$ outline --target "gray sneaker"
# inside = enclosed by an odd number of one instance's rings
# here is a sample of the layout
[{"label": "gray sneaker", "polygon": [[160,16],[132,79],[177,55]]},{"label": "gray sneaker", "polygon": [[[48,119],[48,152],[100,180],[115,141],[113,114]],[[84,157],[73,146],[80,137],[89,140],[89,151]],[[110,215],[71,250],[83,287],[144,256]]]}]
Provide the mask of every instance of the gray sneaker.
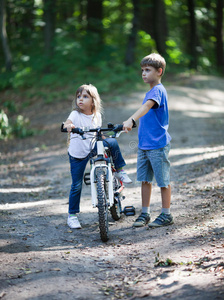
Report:
[{"label": "gray sneaker", "polygon": [[126,171],[122,170],[118,172],[115,172],[115,177],[122,181],[124,183],[128,184],[132,183],[132,181],[128,175],[127,175]]},{"label": "gray sneaker", "polygon": [[141,213],[139,217],[137,218],[133,224],[133,227],[142,227],[146,225],[150,220],[150,214],[146,213]]},{"label": "gray sneaker", "polygon": [[170,225],[174,223],[173,220],[173,218],[171,214],[167,214],[161,213],[154,221],[148,224],[149,227],[152,228],[166,226]]}]

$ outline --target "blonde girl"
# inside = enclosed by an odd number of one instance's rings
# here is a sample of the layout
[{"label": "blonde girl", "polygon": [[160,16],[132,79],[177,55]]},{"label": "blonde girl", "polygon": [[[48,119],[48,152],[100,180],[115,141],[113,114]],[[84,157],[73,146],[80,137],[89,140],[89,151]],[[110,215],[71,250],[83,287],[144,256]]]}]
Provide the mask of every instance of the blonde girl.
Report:
[{"label": "blonde girl", "polygon": [[[69,131],[69,138],[68,153],[69,157],[72,182],[69,198],[69,213],[67,223],[70,228],[82,228],[76,214],[80,212],[80,202],[83,178],[85,169],[90,157],[96,156],[96,147],[94,139],[94,134],[90,133],[86,134],[86,139],[84,140],[77,134],[71,132],[72,128],[79,127],[97,128],[102,126],[102,119],[101,115],[102,111],[102,106],[100,97],[96,87],[90,84],[84,84],[77,89],[75,99],[73,103],[73,109],[65,123],[64,126]],[[117,171],[116,176],[121,179],[125,183],[131,183],[131,180],[123,169],[126,164],[123,158],[118,144],[116,139],[108,138],[103,141],[105,145],[109,146],[115,167]]]}]

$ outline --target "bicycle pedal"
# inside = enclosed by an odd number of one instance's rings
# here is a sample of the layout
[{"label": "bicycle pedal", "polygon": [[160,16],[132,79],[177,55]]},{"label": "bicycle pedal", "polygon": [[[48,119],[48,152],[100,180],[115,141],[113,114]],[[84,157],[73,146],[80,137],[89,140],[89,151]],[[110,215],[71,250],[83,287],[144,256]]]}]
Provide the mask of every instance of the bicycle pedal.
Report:
[{"label": "bicycle pedal", "polygon": [[122,212],[123,213],[127,216],[134,216],[135,214],[135,207],[133,206],[125,206]]},{"label": "bicycle pedal", "polygon": [[91,185],[90,174],[91,173],[85,173],[84,178],[85,179],[83,179],[85,184],[87,185]]}]

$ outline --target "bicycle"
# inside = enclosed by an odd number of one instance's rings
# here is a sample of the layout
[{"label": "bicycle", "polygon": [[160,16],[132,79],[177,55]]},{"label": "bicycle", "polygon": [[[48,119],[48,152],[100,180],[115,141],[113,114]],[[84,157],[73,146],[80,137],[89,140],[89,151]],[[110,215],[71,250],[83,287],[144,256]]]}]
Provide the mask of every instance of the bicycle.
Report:
[{"label": "bicycle", "polygon": [[[97,134],[93,137],[96,141],[97,147],[97,153],[96,157],[90,159],[90,166],[91,168],[90,173],[85,173],[84,178],[84,183],[91,186],[91,190],[92,206],[98,208],[100,237],[103,242],[107,242],[109,238],[109,224],[108,219],[110,210],[113,219],[116,221],[120,219],[122,213],[129,215],[135,215],[135,208],[132,206],[126,206],[122,212],[121,200],[125,198],[120,194],[124,188],[124,184],[115,175],[116,170],[115,170],[109,148],[103,146],[103,133],[108,132],[112,138],[118,138],[123,130],[123,125],[114,125],[108,122],[108,127],[104,128],[100,127],[96,128],[73,128],[71,133],[76,133],[86,140],[85,133],[93,133]],[[64,128],[64,123],[61,124],[61,132],[67,132],[67,128]]]}]

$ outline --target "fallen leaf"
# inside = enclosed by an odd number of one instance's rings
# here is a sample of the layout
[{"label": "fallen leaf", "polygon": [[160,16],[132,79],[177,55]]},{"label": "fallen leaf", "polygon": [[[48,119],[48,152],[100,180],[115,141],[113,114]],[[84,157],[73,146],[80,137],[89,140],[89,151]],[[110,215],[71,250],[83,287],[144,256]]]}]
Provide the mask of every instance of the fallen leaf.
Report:
[{"label": "fallen leaf", "polygon": [[2,292],[0,295],[0,299],[3,298],[6,294],[6,292]]}]

